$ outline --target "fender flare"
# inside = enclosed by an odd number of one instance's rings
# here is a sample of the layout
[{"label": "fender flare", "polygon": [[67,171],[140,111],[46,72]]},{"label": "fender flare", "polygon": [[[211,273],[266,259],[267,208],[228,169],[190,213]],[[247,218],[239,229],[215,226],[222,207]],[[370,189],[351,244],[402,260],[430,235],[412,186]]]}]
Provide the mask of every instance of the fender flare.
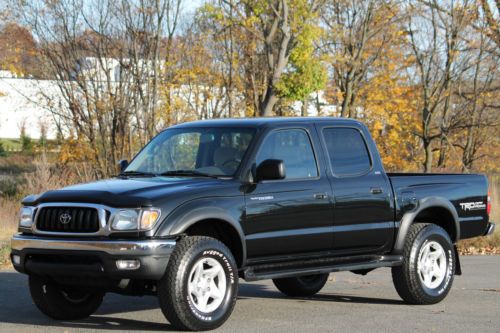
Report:
[{"label": "fender flare", "polygon": [[405,213],[401,219],[399,229],[396,238],[393,250],[393,254],[402,254],[404,246],[405,239],[410,227],[413,223],[420,212],[428,208],[433,208],[437,207],[446,209],[452,216],[454,221],[456,233],[456,238],[451,240],[455,242],[460,239],[460,227],[459,218],[455,208],[451,202],[447,199],[443,197],[432,196],[430,197],[426,197],[418,201],[417,208],[411,211]]},{"label": "fender flare", "polygon": [[176,209],[164,219],[155,234],[155,237],[161,237],[175,235],[181,235],[191,226],[203,220],[215,219],[223,221],[231,226],[238,233],[242,252],[242,261],[241,266],[243,267],[246,262],[246,246],[245,237],[241,225],[236,217],[231,215],[229,210],[214,206],[213,200],[207,199],[189,201]]}]

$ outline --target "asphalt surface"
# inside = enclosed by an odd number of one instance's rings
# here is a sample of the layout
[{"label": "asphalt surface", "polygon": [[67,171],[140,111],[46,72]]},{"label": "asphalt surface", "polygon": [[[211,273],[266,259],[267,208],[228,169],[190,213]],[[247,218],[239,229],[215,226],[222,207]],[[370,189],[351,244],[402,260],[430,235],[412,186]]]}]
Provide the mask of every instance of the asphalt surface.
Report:
[{"label": "asphalt surface", "polygon": [[[435,332],[500,332],[500,256],[461,257],[464,275],[456,277],[451,292],[443,302],[430,306],[409,306],[401,301],[393,287],[389,269],[380,269],[363,276],[355,275],[349,272],[330,274],[330,280],[320,293],[314,297],[305,299],[294,299],[286,298],[276,290],[270,281],[248,283],[241,281],[238,301],[230,320],[215,332],[385,332],[389,331],[412,332],[418,331]],[[109,294],[96,314],[85,320],[74,322],[58,322],[47,318],[39,312],[31,301],[25,276],[9,270],[0,272],[0,332],[138,332],[173,331],[159,309],[157,299],[150,296],[139,298]]]}]

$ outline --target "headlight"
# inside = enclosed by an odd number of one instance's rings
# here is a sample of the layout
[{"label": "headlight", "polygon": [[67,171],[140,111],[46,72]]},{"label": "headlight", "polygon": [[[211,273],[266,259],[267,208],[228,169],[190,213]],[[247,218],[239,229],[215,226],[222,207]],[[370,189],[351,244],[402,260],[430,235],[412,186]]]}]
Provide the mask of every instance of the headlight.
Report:
[{"label": "headlight", "polygon": [[120,210],[114,217],[113,221],[111,226],[113,230],[123,231],[140,230],[148,230],[154,227],[160,216],[160,209],[147,209],[141,210],[129,209]]},{"label": "headlight", "polygon": [[32,228],[34,207],[22,207],[20,211],[20,215],[19,226],[25,228]]},{"label": "headlight", "polygon": [[137,230],[138,226],[138,215],[139,217],[138,211],[134,210],[120,210],[115,216],[112,223],[112,228],[115,230]]}]

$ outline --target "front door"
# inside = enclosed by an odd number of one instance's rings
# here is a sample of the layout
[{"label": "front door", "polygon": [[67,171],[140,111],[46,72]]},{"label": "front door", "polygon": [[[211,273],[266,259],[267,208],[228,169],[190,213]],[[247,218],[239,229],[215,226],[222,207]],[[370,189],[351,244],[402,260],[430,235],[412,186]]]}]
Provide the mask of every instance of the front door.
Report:
[{"label": "front door", "polygon": [[267,256],[286,255],[331,249],[333,240],[332,235],[332,218],[331,189],[326,175],[320,173],[315,151],[311,139],[311,135],[316,135],[313,127],[305,126],[301,128],[289,128],[270,131],[265,137],[255,158],[256,165],[267,159],[276,159],[283,160],[285,168],[286,178],[282,180],[262,181],[255,184],[248,190],[245,196],[246,204],[246,218],[244,222],[244,230],[247,237],[247,252],[249,259]]}]

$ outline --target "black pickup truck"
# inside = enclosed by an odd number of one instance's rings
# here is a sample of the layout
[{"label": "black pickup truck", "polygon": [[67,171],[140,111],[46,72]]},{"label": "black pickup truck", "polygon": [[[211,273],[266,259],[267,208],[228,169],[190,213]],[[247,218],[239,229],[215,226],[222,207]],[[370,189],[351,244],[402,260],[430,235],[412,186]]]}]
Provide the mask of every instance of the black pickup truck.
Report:
[{"label": "black pickup truck", "polygon": [[13,236],[11,259],[16,270],[29,275],[29,288],[35,304],[45,314],[55,319],[66,320],[83,318],[95,312],[107,292],[131,295],[157,295],[163,313],[174,327],[190,330],[208,330],[219,326],[228,319],[236,302],[239,277],[249,281],[272,279],[279,290],[290,296],[308,296],[319,292],[326,282],[330,272],[345,271],[363,275],[378,267],[391,267],[395,289],[405,301],[412,304],[431,304],[441,301],[449,292],[454,276],[462,273],[455,244],[460,239],[492,234],[495,225],[489,222],[490,201],[486,176],[474,174],[393,174],[385,172],[376,147],[366,127],[358,121],[332,118],[257,118],[201,121],[182,124],[161,132],[129,162],[121,161],[121,174],[115,178],[25,197],[20,216],[19,233]]}]

